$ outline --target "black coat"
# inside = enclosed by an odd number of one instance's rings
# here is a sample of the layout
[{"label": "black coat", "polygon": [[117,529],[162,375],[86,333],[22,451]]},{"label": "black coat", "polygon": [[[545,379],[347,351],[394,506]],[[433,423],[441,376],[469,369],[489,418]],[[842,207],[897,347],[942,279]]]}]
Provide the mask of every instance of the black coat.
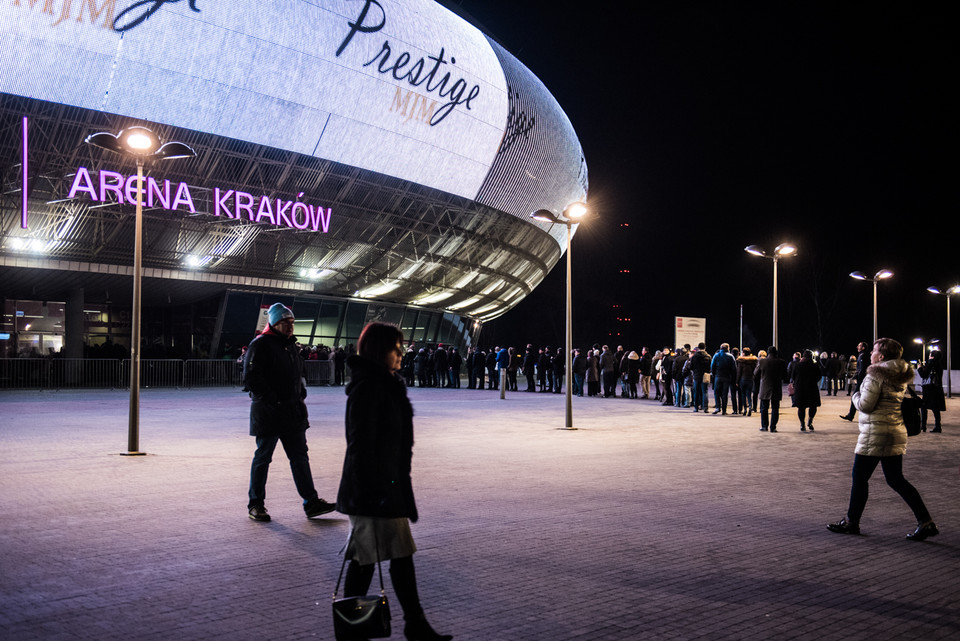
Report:
[{"label": "black coat", "polygon": [[795,405],[802,408],[819,407],[821,403],[819,386],[821,370],[810,358],[802,358],[795,367],[793,373],[794,394],[793,399]]},{"label": "black coat", "polygon": [[250,414],[250,435],[255,436],[275,435],[284,431],[305,430],[309,427],[307,409],[303,400],[306,396],[305,377],[305,367],[296,345],[295,337],[288,338],[269,330],[255,338],[250,344],[244,358],[243,367],[244,388],[252,400]]},{"label": "black coat", "polygon": [[406,517],[415,522],[418,517],[410,476],[413,444],[413,412],[403,380],[391,373],[381,364],[353,355],[348,361],[352,374],[351,382],[346,387],[347,399],[345,423],[347,445],[337,499],[337,510],[343,514],[391,518]]}]

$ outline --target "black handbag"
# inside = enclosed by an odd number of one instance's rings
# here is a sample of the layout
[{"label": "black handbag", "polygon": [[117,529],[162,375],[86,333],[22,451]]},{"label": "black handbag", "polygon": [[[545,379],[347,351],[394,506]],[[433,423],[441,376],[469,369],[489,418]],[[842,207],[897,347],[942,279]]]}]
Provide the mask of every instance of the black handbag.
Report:
[{"label": "black handbag", "polygon": [[333,596],[332,606],[335,637],[337,641],[347,641],[360,638],[382,638],[391,636],[391,618],[388,599],[385,595],[382,573],[379,557],[377,563],[381,591],[379,595],[371,595],[336,598],[347,560],[347,553],[345,549],[340,573]]},{"label": "black handbag", "polygon": [[918,435],[921,431],[921,414],[923,403],[922,399],[918,397],[913,390],[908,390],[910,396],[904,396],[901,405],[901,411],[903,422],[906,428],[908,436],[913,436]]}]

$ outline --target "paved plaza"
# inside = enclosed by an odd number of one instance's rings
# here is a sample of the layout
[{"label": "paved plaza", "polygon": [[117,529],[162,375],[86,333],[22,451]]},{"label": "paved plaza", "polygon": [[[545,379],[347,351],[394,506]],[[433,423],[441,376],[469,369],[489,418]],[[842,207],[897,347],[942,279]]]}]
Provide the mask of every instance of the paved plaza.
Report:
[{"label": "paved plaza", "polygon": [[[860,537],[831,534],[824,524],[845,514],[857,426],[837,418],[849,408],[847,396],[824,398],[813,433],[800,433],[795,411],[785,408],[778,434],[760,433],[758,417],[700,415],[645,400],[575,398],[575,431],[562,430],[565,406],[561,395],[458,390],[412,389],[416,431],[413,480],[422,519],[413,528],[422,601],[434,627],[461,640],[493,641],[643,639],[958,639],[960,629],[960,402],[949,399],[943,433],[911,437],[904,465],[906,475],[920,490],[943,534],[920,544],[903,539],[915,526],[910,510],[875,474]],[[142,391],[141,457],[126,457],[127,391],[0,392],[0,640],[333,639],[330,602],[349,521],[337,513],[313,520],[305,519],[284,456],[278,448],[267,487],[271,523],[255,523],[246,516],[246,492],[254,439],[247,435],[248,398],[236,389]],[[343,388],[310,388],[308,444],[320,496],[334,501],[343,455]],[[402,638],[402,614],[387,580],[396,638]]]}]

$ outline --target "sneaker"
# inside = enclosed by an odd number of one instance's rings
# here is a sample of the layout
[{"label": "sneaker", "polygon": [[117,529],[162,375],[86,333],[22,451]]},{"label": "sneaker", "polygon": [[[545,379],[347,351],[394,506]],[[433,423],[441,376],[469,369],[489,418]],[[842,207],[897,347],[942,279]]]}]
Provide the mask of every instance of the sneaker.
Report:
[{"label": "sneaker", "polygon": [[320,497],[309,501],[304,506],[304,510],[307,518],[311,518],[332,512],[336,508],[335,504],[329,503]]},{"label": "sneaker", "polygon": [[269,522],[271,518],[264,506],[260,505],[249,507],[248,514],[250,519],[260,522]]},{"label": "sneaker", "polygon": [[827,525],[827,529],[835,533],[859,535],[860,533],[859,525],[851,523],[844,516],[840,521],[833,523]]},{"label": "sneaker", "polygon": [[906,535],[907,539],[915,541],[922,541],[929,537],[938,535],[939,531],[936,525],[931,520],[926,523],[918,526],[914,532]]}]

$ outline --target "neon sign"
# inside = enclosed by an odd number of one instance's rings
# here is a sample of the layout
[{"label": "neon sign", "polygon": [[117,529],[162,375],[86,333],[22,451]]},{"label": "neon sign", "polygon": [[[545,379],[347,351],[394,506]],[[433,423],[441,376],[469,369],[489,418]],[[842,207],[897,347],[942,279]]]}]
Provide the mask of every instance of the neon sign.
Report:
[{"label": "neon sign", "polygon": [[[238,190],[222,190],[218,187],[213,189],[212,215],[236,219],[246,219],[255,223],[268,222],[273,225],[318,232],[328,233],[332,214],[332,207],[315,206],[302,201],[303,192],[299,193],[296,200],[288,200],[262,195],[258,196]],[[128,176],[112,171],[100,170],[95,180],[86,167],[79,167],[75,175],[68,196],[71,200],[82,194],[87,194],[91,200],[101,202],[136,203],[139,177],[135,174]],[[175,185],[169,180],[158,181],[152,177],[145,177],[142,195],[144,204],[149,208],[157,207],[170,211],[184,210],[192,214],[198,213],[189,184],[181,181]]]}]

